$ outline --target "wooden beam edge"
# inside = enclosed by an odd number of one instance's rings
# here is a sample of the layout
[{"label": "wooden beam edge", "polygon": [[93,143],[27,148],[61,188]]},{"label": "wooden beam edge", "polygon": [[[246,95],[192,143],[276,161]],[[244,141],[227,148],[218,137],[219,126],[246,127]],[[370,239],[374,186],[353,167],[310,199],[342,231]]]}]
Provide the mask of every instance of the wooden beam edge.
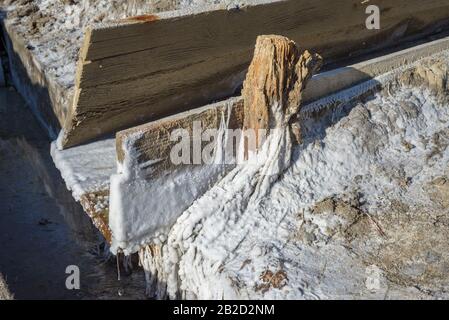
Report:
[{"label": "wooden beam edge", "polygon": [[[391,54],[352,65],[321,73],[311,78],[305,90],[303,98],[303,104],[306,105],[320,99],[369,80],[397,69],[405,65],[408,65],[427,57],[449,49],[449,37],[427,43]],[[205,112],[211,112],[212,110],[222,108],[227,105],[231,105],[233,109],[243,103],[243,98],[239,96],[212,104],[177,114],[158,120],[117,132],[116,137],[116,144],[117,158],[119,163],[123,163],[126,155],[126,151],[123,147],[125,141],[129,141],[130,137],[138,133],[142,133],[142,138],[135,141],[131,148],[137,148],[142,139],[151,135],[154,131],[168,123],[184,120],[190,117],[197,116]]]}]

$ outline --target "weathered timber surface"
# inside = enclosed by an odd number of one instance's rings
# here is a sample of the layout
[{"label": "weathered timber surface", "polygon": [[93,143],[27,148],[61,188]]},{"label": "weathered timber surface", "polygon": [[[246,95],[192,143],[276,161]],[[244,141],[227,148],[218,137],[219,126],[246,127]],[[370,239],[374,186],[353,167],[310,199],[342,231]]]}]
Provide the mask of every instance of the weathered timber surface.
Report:
[{"label": "weathered timber surface", "polygon": [[[254,56],[248,70],[243,86],[242,95],[244,103],[244,130],[254,130],[256,139],[255,148],[260,145],[262,139],[258,135],[261,129],[268,129],[276,127],[286,127],[290,124],[290,120],[298,113],[302,100],[302,95],[307,83],[314,73],[321,67],[322,59],[318,54],[311,54],[308,50],[302,51],[295,42],[281,36],[265,35],[257,38]],[[247,156],[249,145],[245,145],[245,152]],[[277,119],[280,115],[283,119]],[[253,152],[257,150],[249,150]]]},{"label": "weathered timber surface", "polygon": [[[233,108],[230,127],[234,129],[244,127],[244,104],[243,97],[239,96],[207,106],[182,113],[118,132],[116,138],[117,155],[119,163],[123,163],[125,155],[122,147],[124,142],[130,139],[137,132],[142,133],[138,140],[133,140],[132,148],[139,156],[139,162],[143,163],[157,159],[161,156],[168,159],[169,151],[173,144],[167,143],[171,130],[178,128],[191,128],[193,120],[200,120],[205,128],[217,127],[219,122],[218,117],[222,111],[229,107]],[[303,96],[303,105],[338,92],[342,90],[415,62],[421,59],[445,50],[449,50],[449,38],[438,40],[374,59],[322,73],[310,78]],[[169,163],[161,163],[159,168],[170,168]],[[210,121],[212,114],[214,121]]]},{"label": "weathered timber surface", "polygon": [[109,196],[109,190],[103,190],[101,191],[92,192],[84,194],[80,197],[80,203],[85,211],[91,219],[94,225],[101,233],[104,237],[107,242],[110,243],[112,237],[111,232],[109,226],[109,206],[106,206],[98,210],[98,206],[104,203],[104,198]]},{"label": "weathered timber surface", "polygon": [[70,114],[64,126],[66,134],[62,140],[63,147],[73,146],[108,133],[203,105],[232,94],[240,87],[250,61],[256,38],[259,34],[278,34],[289,37],[300,45],[322,55],[327,63],[381,48],[390,46],[417,36],[431,33],[440,28],[447,26],[449,15],[449,3],[444,0],[428,0],[424,6],[419,0],[380,0],[375,3],[381,8],[381,30],[367,30],[365,23],[366,18],[365,9],[370,3],[362,3],[358,0],[343,1],[323,0],[289,0],[250,6],[237,10],[218,10],[182,16],[182,12],[173,15],[167,14],[149,19],[135,19],[135,23],[122,24],[87,31],[78,66],[75,95]]},{"label": "weathered timber surface", "polygon": [[[126,130],[118,132],[116,138],[117,157],[118,162],[122,163],[127,155],[123,147],[128,140],[132,141],[132,145],[128,145],[128,150],[137,155],[139,163],[158,160],[157,163],[152,164],[152,173],[153,177],[159,173],[179,167],[173,164],[170,160],[170,152],[173,146],[180,141],[171,141],[170,136],[173,131],[177,129],[185,129],[194,140],[193,129],[193,125],[195,121],[201,124],[202,130],[213,129],[219,129],[221,121],[229,119],[228,126],[229,129],[241,129],[243,125],[243,101],[239,98],[232,98],[222,102],[220,102],[200,108],[175,115]],[[134,137],[136,133],[140,135],[136,140]]]}]

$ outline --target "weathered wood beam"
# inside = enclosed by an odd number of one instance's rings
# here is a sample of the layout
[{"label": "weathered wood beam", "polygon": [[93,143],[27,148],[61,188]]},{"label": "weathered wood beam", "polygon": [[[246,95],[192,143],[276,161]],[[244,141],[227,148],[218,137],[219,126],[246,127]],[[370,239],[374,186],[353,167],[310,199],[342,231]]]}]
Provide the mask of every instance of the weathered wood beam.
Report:
[{"label": "weathered wood beam", "polygon": [[124,23],[87,30],[78,66],[75,96],[69,116],[64,126],[65,134],[62,140],[62,147],[74,146],[108,133],[203,105],[232,94],[240,87],[250,60],[256,37],[261,34],[281,34],[318,53],[329,63],[334,61],[392,45],[423,34],[429,34],[448,23],[449,13],[449,3],[444,0],[429,0],[424,7],[419,0],[378,0],[375,4],[381,8],[381,30],[367,30],[365,22],[367,16],[364,8],[372,2],[363,3],[358,0],[343,1],[323,0],[288,0],[269,3],[265,1],[254,1],[254,5],[239,9],[194,13],[182,11],[128,20]]},{"label": "weathered wood beam", "polygon": [[[228,117],[229,111],[229,129],[239,129],[243,127],[243,102],[241,98],[237,97],[203,107],[188,111],[146,124],[122,131],[118,132],[116,136],[116,143],[117,159],[119,163],[123,164],[126,157],[130,157],[129,151],[133,152],[133,157],[137,157],[139,163],[159,160],[152,165],[153,178],[156,173],[162,173],[166,171],[174,170],[177,166],[173,165],[170,160],[170,151],[178,141],[173,141],[169,138],[171,133],[178,129],[185,129],[193,138],[193,122],[198,121],[201,125],[202,130],[213,129],[219,129],[223,117]],[[127,150],[123,149],[127,145]],[[138,134],[138,138],[134,137]]]},{"label": "weathered wood beam", "polygon": [[[127,141],[131,141],[131,137],[138,132],[142,133],[140,138],[133,140],[129,148],[138,154],[142,163],[161,158],[168,158],[170,149],[176,142],[167,143],[170,131],[179,128],[191,129],[192,121],[197,120],[202,121],[204,128],[218,127],[219,123],[218,116],[228,107],[232,107],[231,128],[239,128],[244,126],[244,103],[242,95],[200,108],[195,109],[125,130],[119,131],[116,136],[117,157],[119,163],[123,163],[126,154],[123,148]],[[303,104],[309,103],[355,85],[395,70],[429,56],[449,49],[449,37],[448,37],[377,58],[318,74],[311,78],[303,94]],[[169,168],[161,162],[155,165]],[[212,114],[214,119],[211,123]]]},{"label": "weathered wood beam", "polygon": [[[245,157],[247,158],[249,152],[256,152],[258,147],[264,138],[259,136],[261,130],[269,134],[266,130],[276,127],[287,127],[292,119],[296,119],[302,100],[303,93],[307,83],[314,73],[318,71],[322,64],[322,58],[318,55],[300,49],[295,42],[281,36],[266,35],[257,37],[255,52],[243,85],[242,96],[244,103],[244,121],[243,130],[253,130],[256,142],[252,145],[245,144]],[[277,119],[280,115],[283,119]]]}]

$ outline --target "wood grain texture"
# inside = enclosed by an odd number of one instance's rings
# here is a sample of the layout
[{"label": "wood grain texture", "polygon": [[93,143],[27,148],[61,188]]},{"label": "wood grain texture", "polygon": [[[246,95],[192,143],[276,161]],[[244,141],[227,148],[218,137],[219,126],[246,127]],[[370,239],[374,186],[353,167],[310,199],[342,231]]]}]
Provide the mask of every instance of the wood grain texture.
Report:
[{"label": "wood grain texture", "polygon": [[242,94],[244,102],[244,121],[243,130],[255,130],[256,143],[251,147],[245,143],[245,158],[249,151],[255,152],[260,145],[263,138],[259,137],[260,129],[268,130],[274,127],[283,128],[289,126],[290,120],[295,119],[301,105],[303,93],[307,83],[314,73],[318,71],[322,64],[322,58],[316,54],[312,54],[306,50],[301,50],[294,41],[282,36],[264,35],[257,38],[254,56],[250,65],[243,85]]},{"label": "wood grain texture", "polygon": [[109,197],[109,190],[105,189],[107,190],[102,190],[88,193],[81,195],[80,202],[84,210],[88,215],[91,219],[94,225],[101,233],[107,242],[110,243],[112,238],[108,220],[109,216],[109,204],[102,209],[97,209],[98,205],[104,203],[104,197]]},{"label": "wood grain texture", "polygon": [[[174,165],[170,159],[170,152],[174,145],[179,142],[170,140],[171,133],[178,129],[185,129],[194,140],[193,129],[193,123],[196,121],[201,124],[202,130],[213,129],[218,129],[222,120],[227,121],[229,115],[228,129],[241,129],[243,125],[243,101],[239,98],[232,98],[225,101],[182,113],[156,121],[129,129],[117,133],[116,142],[117,159],[119,163],[123,163],[126,157],[131,157],[125,153],[127,152],[122,146],[128,145],[127,150],[138,157],[138,163],[146,163],[157,160],[152,166],[152,179],[160,173],[177,169],[184,165]],[[134,133],[139,133],[139,139],[134,138]],[[192,145],[196,142],[192,140]],[[206,143],[201,140],[201,144]]]},{"label": "wood grain texture", "polygon": [[[232,108],[229,127],[232,129],[243,128],[245,121],[244,101],[242,95],[206,106],[185,112],[118,132],[116,138],[116,148],[118,161],[122,164],[126,155],[122,147],[126,141],[134,141],[131,150],[139,155],[139,163],[144,163],[163,157],[164,161],[158,164],[159,168],[171,170],[168,160],[170,149],[174,143],[169,141],[169,136],[172,130],[182,128],[191,130],[193,121],[201,121],[203,128],[217,128],[222,112],[228,113],[228,108]],[[406,64],[410,64],[429,56],[449,49],[449,37],[387,55],[348,66],[321,73],[310,79],[304,92],[302,104],[306,104],[386,73],[396,70]],[[133,139],[135,133],[141,134],[138,140]]]},{"label": "wood grain texture", "polygon": [[365,24],[365,7],[372,2],[363,5],[359,0],[338,1],[328,0],[290,0],[252,6],[237,10],[219,10],[184,16],[144,19],[136,19],[136,22],[87,31],[78,69],[75,94],[71,112],[64,126],[65,134],[61,144],[65,147],[73,146],[105,134],[203,105],[233,94],[241,85],[250,60],[257,36],[261,34],[278,34],[289,37],[302,47],[318,53],[329,63],[382,47],[386,47],[419,34],[429,33],[447,22],[449,15],[449,3],[445,0],[429,0],[423,5],[422,1],[414,0],[375,1],[381,8],[381,30],[367,30]]}]

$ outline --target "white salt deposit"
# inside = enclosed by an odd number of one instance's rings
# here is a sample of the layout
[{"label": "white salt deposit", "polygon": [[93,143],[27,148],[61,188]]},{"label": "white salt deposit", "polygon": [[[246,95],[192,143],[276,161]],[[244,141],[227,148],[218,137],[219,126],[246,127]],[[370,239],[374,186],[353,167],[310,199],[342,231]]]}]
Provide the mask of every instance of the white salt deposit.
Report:
[{"label": "white salt deposit", "polygon": [[201,166],[191,165],[183,166],[178,169],[155,175],[152,171],[151,163],[139,163],[136,151],[129,147],[142,135],[138,132],[124,142],[123,149],[126,156],[123,163],[119,165],[117,173],[111,176],[109,222],[112,233],[112,240],[111,251],[115,253],[119,251],[129,254],[135,252],[143,245],[147,243],[161,243],[159,238],[167,233],[176,220],[193,202],[197,198],[213,186],[220,177],[228,171],[227,166],[222,165],[224,154],[223,149],[227,142],[227,138],[224,133],[229,121],[230,109],[228,109],[226,115],[223,111],[221,125],[219,129],[217,143],[214,149],[214,165],[207,165]]},{"label": "white salt deposit", "polygon": [[[264,191],[269,195],[264,198],[253,198],[252,194],[259,180],[256,168],[238,168],[200,199],[180,217],[170,233],[167,246],[169,256],[168,291],[174,298],[179,290],[189,292],[199,299],[267,298],[271,299],[288,298],[333,298],[357,295],[370,295],[365,285],[365,265],[339,243],[326,244],[327,236],[326,231],[339,222],[312,216],[309,209],[318,201],[334,196],[357,191],[363,193],[366,209],[374,215],[382,204],[379,200],[406,199],[409,205],[418,206],[426,202],[421,191],[422,185],[446,170],[449,157],[449,152],[445,151],[432,167],[426,167],[426,155],[432,150],[422,143],[423,139],[430,139],[433,134],[448,128],[449,114],[447,106],[437,102],[428,91],[404,89],[389,97],[377,96],[371,103],[355,105],[349,115],[327,129],[325,138],[311,142],[301,150],[297,150],[297,159],[293,165],[273,187]],[[259,277],[266,270],[286,272],[288,284],[281,288],[271,288],[265,292],[257,289],[264,284]],[[294,237],[303,222],[316,226],[314,232],[317,249]],[[413,177],[412,185],[404,192],[392,176],[381,174],[385,170],[404,170],[407,176]],[[401,100],[412,98],[420,112],[416,119],[411,119],[401,107]],[[339,268],[337,274],[329,270],[320,278],[320,269],[324,268],[326,262],[333,268]],[[406,153],[401,143],[404,139],[415,145],[413,151]],[[347,271],[342,270],[345,265],[352,268]],[[356,182],[358,177],[362,177],[362,181]]]},{"label": "white salt deposit", "polygon": [[109,190],[109,179],[112,174],[116,172],[116,162],[115,139],[111,138],[94,142],[64,150],[59,150],[56,141],[51,144],[51,154],[56,167],[59,169],[68,189],[72,191],[73,197],[78,201],[83,194],[98,191]]},{"label": "white salt deposit", "polygon": [[[428,229],[434,225],[434,218],[448,209],[432,199],[431,186],[434,180],[449,173],[449,111],[447,98],[438,97],[428,89],[392,84],[365,103],[347,102],[315,119],[304,119],[305,142],[294,150],[292,166],[273,183],[260,184],[266,177],[263,173],[264,166],[238,166],[185,211],[169,232],[168,239],[155,253],[153,247],[143,248],[140,253],[143,266],[147,269],[148,278],[157,275],[159,295],[165,293],[165,282],[170,297],[209,299],[299,299],[334,298],[417,298],[444,297],[449,284],[447,275],[440,278],[438,284],[424,281],[425,268],[438,268],[449,260],[444,247],[449,241],[447,231],[436,232],[437,239],[431,239]],[[273,160],[277,160],[276,147],[278,137],[271,137],[264,150]],[[440,245],[438,262],[429,265],[425,257],[435,250]],[[332,204],[330,209],[321,209],[327,198]],[[447,51],[443,57],[448,62]]]}]

